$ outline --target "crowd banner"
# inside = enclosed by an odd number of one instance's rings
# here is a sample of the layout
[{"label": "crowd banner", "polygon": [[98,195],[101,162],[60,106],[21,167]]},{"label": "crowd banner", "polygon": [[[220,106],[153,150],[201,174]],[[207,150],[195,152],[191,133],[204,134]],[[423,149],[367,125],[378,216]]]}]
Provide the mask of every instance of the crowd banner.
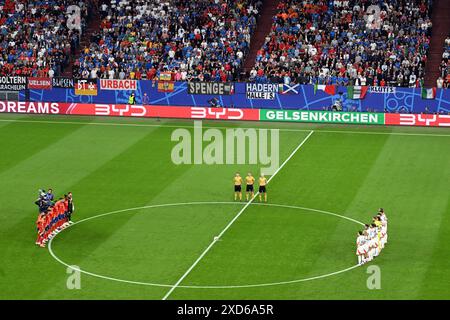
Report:
[{"label": "crowd banner", "polygon": [[32,77],[28,77],[28,89],[37,89],[48,90],[52,89],[52,87],[53,83],[51,78],[44,78]]},{"label": "crowd banner", "polygon": [[53,77],[52,80],[52,88],[72,89],[74,89],[75,84],[75,80],[73,78],[57,77]]},{"label": "crowd banner", "polygon": [[27,78],[23,76],[0,76],[0,91],[19,92],[27,89]]},{"label": "crowd banner", "polygon": [[303,122],[349,124],[378,125],[415,126],[450,127],[450,114],[405,114],[383,113],[324,111],[260,109],[238,108],[228,108],[189,106],[141,105],[113,104],[71,103],[49,102],[34,102],[0,101],[0,113],[48,114],[71,115],[102,116],[129,117],[194,119],[199,120],[205,119],[218,120],[232,120],[287,122]]},{"label": "crowd banner", "polygon": [[[110,79],[92,80],[76,80],[70,84],[65,80],[53,80],[53,86],[50,90],[38,89],[30,89],[28,99],[24,91],[20,92],[19,97],[21,101],[43,101],[81,103],[124,104],[128,103],[130,94],[134,92],[136,104],[163,105],[167,106],[222,107],[260,109],[304,110],[315,110],[319,111],[330,110],[336,104],[342,106],[342,110],[348,112],[393,113],[431,113],[450,114],[450,89],[439,89],[431,88],[434,95],[424,97],[422,88],[378,87],[365,87],[361,86],[345,87],[333,85],[266,84],[248,83],[176,82],[169,80],[114,80]],[[7,79],[3,76],[0,80],[0,88],[2,82],[11,84],[20,82],[19,79]]]},{"label": "crowd banner", "polygon": [[232,95],[234,92],[234,86],[232,83],[214,82],[188,82],[188,91],[187,91],[189,95]]},{"label": "crowd banner", "polygon": [[75,85],[75,89],[74,91],[76,96],[97,96],[98,94],[98,84],[96,80],[90,79],[80,79],[76,81]]},{"label": "crowd banner", "polygon": [[106,79],[101,79],[100,82],[100,89],[103,90],[136,90],[137,88],[137,81],[135,80],[126,80]]}]

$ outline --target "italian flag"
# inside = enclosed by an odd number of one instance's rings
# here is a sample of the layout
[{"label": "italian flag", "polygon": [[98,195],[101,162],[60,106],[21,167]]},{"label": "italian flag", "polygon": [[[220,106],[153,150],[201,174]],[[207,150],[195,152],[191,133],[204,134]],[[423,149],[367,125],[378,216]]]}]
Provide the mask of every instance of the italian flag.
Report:
[{"label": "italian flag", "polygon": [[426,88],[422,88],[421,95],[422,99],[435,99],[436,95],[436,87],[428,89]]},{"label": "italian flag", "polygon": [[368,90],[368,86],[348,86],[347,89],[347,97],[350,99],[364,99],[366,95]]},{"label": "italian flag", "polygon": [[316,83],[314,86],[314,95],[319,90],[323,91],[328,94],[331,95],[335,95],[336,93],[336,86],[334,85],[321,85]]}]

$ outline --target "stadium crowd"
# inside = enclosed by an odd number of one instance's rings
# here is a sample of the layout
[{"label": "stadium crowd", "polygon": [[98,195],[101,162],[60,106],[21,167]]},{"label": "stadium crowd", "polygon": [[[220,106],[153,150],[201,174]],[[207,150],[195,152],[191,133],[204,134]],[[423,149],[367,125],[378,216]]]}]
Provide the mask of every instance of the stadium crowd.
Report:
[{"label": "stadium crowd", "polygon": [[284,82],[350,85],[386,85],[415,87],[419,85],[424,75],[424,67],[431,34],[431,22],[430,18],[431,0],[378,0],[374,1],[340,0],[331,1],[323,0],[280,0],[277,13],[273,20],[272,30],[257,55],[255,68],[250,72],[250,79],[259,82]]},{"label": "stadium crowd", "polygon": [[72,5],[80,6],[81,30],[86,26],[86,20],[96,0],[53,0],[47,1],[13,0],[6,0],[0,10],[0,75],[21,75],[37,77],[49,77],[61,75],[70,62],[70,58],[74,55],[80,41],[80,30],[71,28],[68,19],[67,9]]},{"label": "stadium crowd", "polygon": [[442,61],[439,68],[440,68],[440,75],[438,79],[437,80],[437,87],[440,88],[450,88],[450,62],[449,64],[450,56],[450,33],[449,35],[445,40],[444,47],[444,51],[442,57]]},{"label": "stadium crowd", "polygon": [[59,233],[61,231],[72,224],[71,217],[74,210],[72,194],[71,192],[55,201],[55,199],[51,188],[46,193],[43,189],[39,191],[39,197],[35,203],[39,208],[39,214],[36,223],[38,236],[35,244],[45,248],[46,243]]},{"label": "stadium crowd", "polygon": [[[417,87],[422,84],[432,28],[431,17],[432,0],[280,0],[271,30],[257,54],[255,65],[242,80],[241,73],[244,60],[248,55],[250,44],[263,4],[262,0],[154,0],[51,0],[45,1],[15,0],[2,0],[0,4],[0,75],[23,75],[36,77],[61,76],[67,69],[80,46],[80,40],[94,9],[100,13],[99,30],[91,34],[88,45],[82,51],[73,68],[75,78],[155,79],[163,72],[171,72],[172,80],[225,81],[247,80],[263,83],[304,83]],[[449,61],[450,36],[446,39],[437,87],[450,87]],[[80,6],[81,30],[71,28],[68,8],[73,5]]]},{"label": "stadium crowd", "polygon": [[135,0],[112,0],[110,6],[104,4],[100,5],[102,17],[101,31],[91,36],[91,46],[84,48],[78,63],[78,77],[84,78],[135,79],[153,79],[163,72],[172,72],[173,80],[231,81],[236,79],[249,48],[251,36],[255,28],[259,10],[263,3],[259,0],[239,0],[235,1],[219,0],[199,0],[195,1],[183,0],[170,1],[160,0],[153,1]]}]

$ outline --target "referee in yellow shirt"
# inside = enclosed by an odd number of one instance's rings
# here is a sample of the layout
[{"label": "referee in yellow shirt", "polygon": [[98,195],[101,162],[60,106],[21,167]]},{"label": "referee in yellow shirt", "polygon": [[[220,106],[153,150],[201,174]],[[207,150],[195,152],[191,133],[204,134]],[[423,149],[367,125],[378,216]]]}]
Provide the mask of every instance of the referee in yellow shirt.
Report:
[{"label": "referee in yellow shirt", "polygon": [[253,174],[249,173],[248,174],[246,177],[246,200],[249,201],[249,196],[251,195],[251,197],[250,199],[253,198],[254,194],[254,186],[255,178],[251,175]]},{"label": "referee in yellow shirt", "polygon": [[261,175],[259,178],[259,197],[260,203],[262,200],[262,194],[264,194],[264,201],[267,202],[267,192],[266,190],[267,180],[264,175],[265,174],[261,174]]},{"label": "referee in yellow shirt", "polygon": [[236,201],[238,196],[239,196],[239,200],[242,201],[242,188],[241,190],[242,182],[242,178],[239,173],[236,173],[236,174],[233,180],[234,182],[234,193],[235,191],[234,200]]}]

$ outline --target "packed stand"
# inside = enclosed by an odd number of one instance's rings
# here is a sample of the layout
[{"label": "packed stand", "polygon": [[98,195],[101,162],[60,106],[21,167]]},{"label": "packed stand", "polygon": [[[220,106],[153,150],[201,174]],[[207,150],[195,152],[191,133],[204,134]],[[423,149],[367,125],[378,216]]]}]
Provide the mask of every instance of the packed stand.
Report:
[{"label": "packed stand", "polygon": [[438,79],[437,80],[437,87],[440,88],[450,88],[450,65],[449,61],[450,57],[450,35],[445,39],[444,48],[444,49],[440,66],[440,75]]},{"label": "packed stand", "polygon": [[[81,31],[85,28],[87,19],[97,0],[60,0],[40,1],[18,0],[14,1],[6,0],[0,10],[0,76],[11,75],[21,75],[37,77],[49,77],[61,75],[70,63],[70,57],[74,55],[80,41],[80,30],[73,28],[73,24],[81,25]],[[67,9],[74,4],[80,8],[80,17],[79,22],[72,19],[73,8]]]},{"label": "packed stand", "polygon": [[242,66],[244,58],[249,49],[251,36],[255,28],[259,10],[262,5],[261,0],[199,0],[195,1],[185,0],[161,0],[151,1],[112,0],[110,6],[103,3],[100,7],[102,18],[101,31],[92,35],[90,47],[84,48],[77,65],[78,73],[74,76],[84,78],[135,79],[155,79],[161,72],[171,72],[174,80],[231,81],[235,80]]},{"label": "packed stand", "polygon": [[250,81],[263,82],[283,82],[351,85],[367,85],[417,87],[423,79],[426,59],[431,33],[431,0],[374,0],[370,1],[342,0],[327,1],[323,0],[280,0],[270,33],[266,38],[265,43],[258,53],[255,67],[249,72]]}]

